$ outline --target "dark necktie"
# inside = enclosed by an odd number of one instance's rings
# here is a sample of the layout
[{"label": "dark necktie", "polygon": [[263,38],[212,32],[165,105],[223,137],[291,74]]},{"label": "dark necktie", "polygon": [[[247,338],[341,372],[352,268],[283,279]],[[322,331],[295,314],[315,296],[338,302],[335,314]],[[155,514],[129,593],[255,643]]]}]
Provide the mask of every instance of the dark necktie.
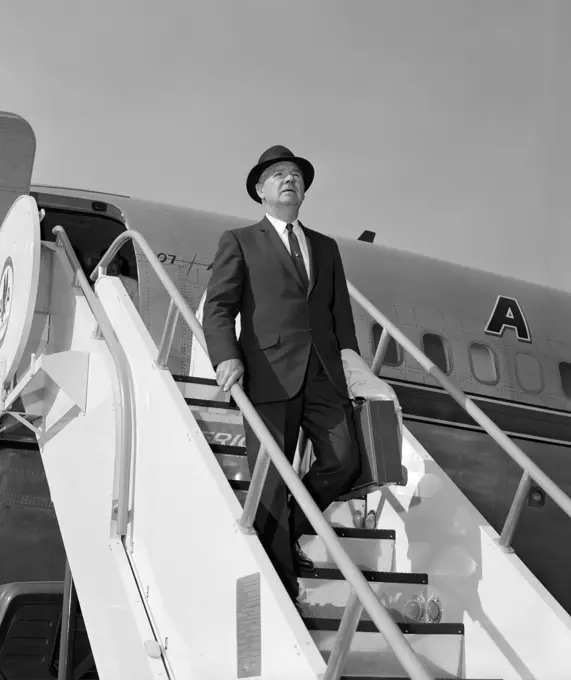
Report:
[{"label": "dark necktie", "polygon": [[288,236],[290,251],[294,264],[303,283],[305,290],[307,290],[309,286],[309,280],[298,240],[293,230],[293,225],[289,223],[286,226],[288,232]]}]

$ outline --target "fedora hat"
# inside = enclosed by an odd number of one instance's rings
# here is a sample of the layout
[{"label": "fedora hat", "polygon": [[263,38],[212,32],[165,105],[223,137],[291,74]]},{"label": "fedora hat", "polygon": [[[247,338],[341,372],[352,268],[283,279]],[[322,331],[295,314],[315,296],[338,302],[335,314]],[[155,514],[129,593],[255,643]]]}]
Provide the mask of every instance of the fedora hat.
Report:
[{"label": "fedora hat", "polygon": [[280,145],[276,145],[266,150],[260,157],[257,164],[254,166],[248,175],[246,185],[249,196],[258,203],[262,202],[256,191],[256,186],[263,171],[273,164],[283,161],[289,161],[297,164],[303,176],[305,189],[307,192],[313,181],[315,172],[311,163],[307,160],[303,158],[295,156],[288,148]]}]

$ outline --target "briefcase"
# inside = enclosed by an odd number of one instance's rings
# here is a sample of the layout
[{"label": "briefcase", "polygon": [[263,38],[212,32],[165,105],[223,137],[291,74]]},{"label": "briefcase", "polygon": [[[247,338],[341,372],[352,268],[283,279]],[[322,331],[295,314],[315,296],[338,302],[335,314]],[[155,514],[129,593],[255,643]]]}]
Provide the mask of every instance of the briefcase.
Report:
[{"label": "briefcase", "polygon": [[361,461],[361,473],[350,491],[338,499],[342,501],[364,496],[386,484],[403,484],[404,476],[402,464],[402,445],[400,429],[395,410],[393,401],[381,400],[372,400],[358,402],[353,411],[353,415]]}]

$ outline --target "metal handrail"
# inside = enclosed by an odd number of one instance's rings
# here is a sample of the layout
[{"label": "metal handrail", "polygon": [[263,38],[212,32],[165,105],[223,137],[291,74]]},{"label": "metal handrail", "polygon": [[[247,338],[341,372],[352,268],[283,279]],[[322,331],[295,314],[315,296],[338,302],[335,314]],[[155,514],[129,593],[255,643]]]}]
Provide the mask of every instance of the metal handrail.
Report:
[{"label": "metal handrail", "polygon": [[378,375],[383,366],[391,338],[391,336],[384,326],[378,343],[371,367],[372,372],[376,375]]},{"label": "metal handrail", "polygon": [[[243,415],[249,423],[264,449],[276,468],[317,534],[322,540],[344,577],[349,582],[358,598],[412,680],[434,680],[410,646],[397,624],[379,601],[366,579],[344,549],[334,530],[325,519],[322,513],[240,386],[237,382],[232,386],[230,393]],[[128,230],[119,235],[104,254],[99,264],[89,277],[94,281],[101,275],[105,275],[107,267],[123,244],[129,240],[135,241],[141,249],[181,315],[195,336],[202,348],[207,352],[205,340],[201,325],[143,236],[136,231]],[[130,476],[130,459],[121,458],[120,478],[128,484]],[[119,497],[119,508],[126,500]]]},{"label": "metal handrail", "polygon": [[[132,377],[126,357],[100,301],[93,291],[81,266],[71,243],[63,227],[57,226],[51,231],[57,238],[56,244],[62,247],[74,271],[76,281],[82,290],[84,296],[99,326],[101,333],[108,347],[117,370],[119,387],[120,402],[117,409],[116,430],[116,450],[120,452],[120,459],[129,470],[132,452],[132,446],[135,440],[135,424],[132,404],[134,391]],[[122,475],[119,480],[116,534],[120,536],[126,536],[128,521],[129,487],[129,477]]]},{"label": "metal handrail", "polygon": [[[420,349],[410,340],[352,284],[348,282],[350,296],[376,321],[383,326],[383,333],[387,332],[414,358],[429,375],[435,378],[454,399],[494,440],[533,480],[539,484],[566,514],[571,518],[571,498],[548,476],[466,395],[452,383],[436,365],[422,353]],[[517,499],[521,502],[521,493]]]}]

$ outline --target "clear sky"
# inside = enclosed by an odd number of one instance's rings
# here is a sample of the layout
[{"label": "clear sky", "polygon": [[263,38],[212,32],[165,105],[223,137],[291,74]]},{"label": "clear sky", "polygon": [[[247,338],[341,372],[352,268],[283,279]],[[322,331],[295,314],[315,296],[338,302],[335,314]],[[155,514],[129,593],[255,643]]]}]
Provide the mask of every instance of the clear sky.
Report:
[{"label": "clear sky", "polygon": [[23,115],[35,128],[38,145],[33,181],[116,192],[252,218],[260,211],[245,193],[245,175],[264,149],[279,142],[313,161],[317,176],[300,214],[307,225],[322,231],[356,238],[365,228],[377,231],[377,242],[571,290],[571,190],[571,3],[566,0],[235,0],[94,0],[3,2],[0,32],[0,108]]}]

